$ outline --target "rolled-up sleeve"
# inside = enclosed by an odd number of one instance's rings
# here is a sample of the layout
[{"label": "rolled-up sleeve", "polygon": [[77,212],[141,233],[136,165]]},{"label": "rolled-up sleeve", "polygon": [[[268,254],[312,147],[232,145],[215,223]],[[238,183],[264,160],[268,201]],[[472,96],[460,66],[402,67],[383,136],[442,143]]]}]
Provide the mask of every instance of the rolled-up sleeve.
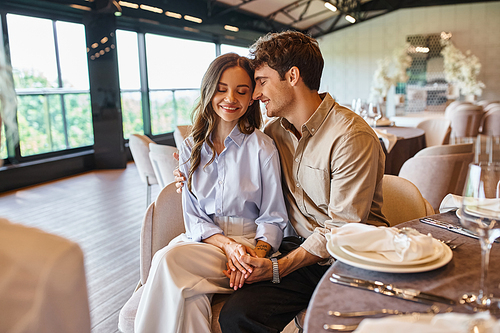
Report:
[{"label": "rolled-up sleeve", "polygon": [[255,239],[264,241],[272,246],[273,251],[277,251],[281,243],[283,236],[283,230],[286,226],[288,219],[281,183],[281,170],[278,151],[275,149],[269,158],[261,165],[261,172],[262,176],[261,180],[262,196],[260,211],[260,215],[256,220],[257,227]]}]

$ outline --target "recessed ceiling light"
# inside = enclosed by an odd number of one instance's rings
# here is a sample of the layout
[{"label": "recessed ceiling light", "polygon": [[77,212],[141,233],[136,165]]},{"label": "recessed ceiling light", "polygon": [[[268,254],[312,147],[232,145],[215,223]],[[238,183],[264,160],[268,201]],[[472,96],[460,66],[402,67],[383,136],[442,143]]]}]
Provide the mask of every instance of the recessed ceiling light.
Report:
[{"label": "recessed ceiling light", "polygon": [[91,8],[86,6],[83,6],[75,4],[70,4],[72,5],[68,5],[73,8],[87,11],[91,11]]},{"label": "recessed ceiling light", "polygon": [[160,8],[147,5],[142,4],[138,7],[140,7],[140,9],[157,13],[161,14],[163,13],[163,9]]},{"label": "recessed ceiling light", "polygon": [[325,2],[324,5],[326,8],[334,12],[338,11],[337,10],[337,9],[334,5],[329,2]]},{"label": "recessed ceiling light", "polygon": [[345,18],[348,22],[353,23],[357,22],[356,21],[356,19],[350,15],[346,15]]},{"label": "recessed ceiling light", "polygon": [[202,23],[202,19],[188,15],[184,15],[184,19],[195,23]]},{"label": "recessed ceiling light", "polygon": [[178,19],[181,19],[182,17],[182,15],[178,13],[167,11],[165,11],[165,14],[166,16]]},{"label": "recessed ceiling light", "polygon": [[139,5],[138,4],[124,1],[119,1],[119,5],[123,7],[126,7],[134,9],[138,9],[139,7]]},{"label": "recessed ceiling light", "polygon": [[239,28],[234,26],[229,25],[225,25],[224,28],[225,29],[229,31],[236,32],[240,31],[239,30]]}]

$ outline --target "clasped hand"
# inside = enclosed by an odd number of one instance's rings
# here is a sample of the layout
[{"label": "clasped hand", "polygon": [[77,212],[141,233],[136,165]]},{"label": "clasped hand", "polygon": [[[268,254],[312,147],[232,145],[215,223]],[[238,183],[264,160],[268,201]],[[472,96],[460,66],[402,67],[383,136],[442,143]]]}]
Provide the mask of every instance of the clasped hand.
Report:
[{"label": "clasped hand", "polygon": [[246,279],[249,277],[253,270],[252,266],[243,261],[244,256],[248,256],[256,257],[256,253],[253,249],[249,247],[231,240],[231,242],[227,243],[223,246],[223,250],[225,253],[228,260],[227,264],[227,270],[223,271],[226,276],[230,279],[230,287],[236,290],[242,287]]}]

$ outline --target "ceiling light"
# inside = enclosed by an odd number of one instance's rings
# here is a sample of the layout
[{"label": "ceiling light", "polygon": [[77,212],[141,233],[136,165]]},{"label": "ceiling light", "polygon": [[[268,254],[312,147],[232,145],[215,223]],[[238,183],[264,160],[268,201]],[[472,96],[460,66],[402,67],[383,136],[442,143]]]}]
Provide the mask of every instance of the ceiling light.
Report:
[{"label": "ceiling light", "polygon": [[101,40],[101,43],[104,44],[108,41],[108,38],[107,37],[103,37]]},{"label": "ceiling light", "polygon": [[182,17],[182,15],[178,13],[167,11],[165,13],[166,16],[178,19],[181,19]]},{"label": "ceiling light", "polygon": [[229,25],[225,25],[224,28],[225,29],[229,31],[236,32],[240,31],[239,30],[239,28],[234,26]]},{"label": "ceiling light", "polygon": [[202,23],[202,19],[188,15],[184,15],[184,19],[195,23]]},{"label": "ceiling light", "polygon": [[147,5],[141,4],[140,7],[140,9],[157,13],[162,14],[163,12],[164,11],[160,8]]},{"label": "ceiling light", "polygon": [[350,15],[346,15],[345,18],[348,22],[353,23],[357,22],[356,21],[356,19]]},{"label": "ceiling light", "polygon": [[139,5],[138,4],[124,1],[119,1],[119,5],[123,7],[126,7],[134,9],[138,9],[139,7]]},{"label": "ceiling light", "polygon": [[91,8],[86,6],[83,6],[75,4],[70,4],[72,5],[68,5],[73,8],[87,11],[91,11]]},{"label": "ceiling light", "polygon": [[324,5],[326,8],[334,12],[338,11],[337,10],[337,9],[334,5],[329,2],[325,2]]}]

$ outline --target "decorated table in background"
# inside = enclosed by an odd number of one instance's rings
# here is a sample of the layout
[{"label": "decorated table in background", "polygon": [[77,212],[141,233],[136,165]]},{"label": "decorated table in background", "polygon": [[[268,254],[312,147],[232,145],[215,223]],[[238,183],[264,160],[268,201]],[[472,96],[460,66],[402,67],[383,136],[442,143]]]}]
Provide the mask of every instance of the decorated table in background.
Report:
[{"label": "decorated table in background", "polygon": [[[358,268],[336,261],[325,274],[316,288],[308,307],[304,325],[305,332],[326,332],[323,328],[323,324],[339,324],[350,325],[359,323],[364,317],[346,318],[341,318],[328,315],[329,310],[343,312],[388,309],[403,311],[425,312],[431,305],[381,295],[374,292],[332,283],[329,279],[332,273],[340,274],[368,280],[376,280],[402,287],[412,288],[446,297],[458,301],[465,292],[477,292],[479,285],[481,260],[479,240],[461,235],[447,230],[422,223],[417,219],[397,225],[398,228],[407,227],[413,228],[424,234],[431,233],[434,238],[445,240],[453,240],[452,244],[462,244],[454,249],[451,261],[442,267],[428,272],[412,273],[382,273]],[[500,269],[497,268],[500,261],[500,244],[495,243],[492,247],[488,277],[488,285],[493,295],[500,296]],[[449,212],[430,216],[436,219],[459,225],[459,221],[454,212]],[[453,312],[473,313],[472,311],[460,305],[453,306]],[[442,311],[447,309],[448,305],[436,303]]]},{"label": "decorated table in background", "polygon": [[396,135],[398,139],[391,151],[386,155],[385,174],[398,175],[401,168],[405,161],[414,156],[417,152],[426,147],[424,130],[418,128],[408,127],[398,127],[395,126],[391,127],[377,127],[377,129],[384,130],[388,133]]}]

